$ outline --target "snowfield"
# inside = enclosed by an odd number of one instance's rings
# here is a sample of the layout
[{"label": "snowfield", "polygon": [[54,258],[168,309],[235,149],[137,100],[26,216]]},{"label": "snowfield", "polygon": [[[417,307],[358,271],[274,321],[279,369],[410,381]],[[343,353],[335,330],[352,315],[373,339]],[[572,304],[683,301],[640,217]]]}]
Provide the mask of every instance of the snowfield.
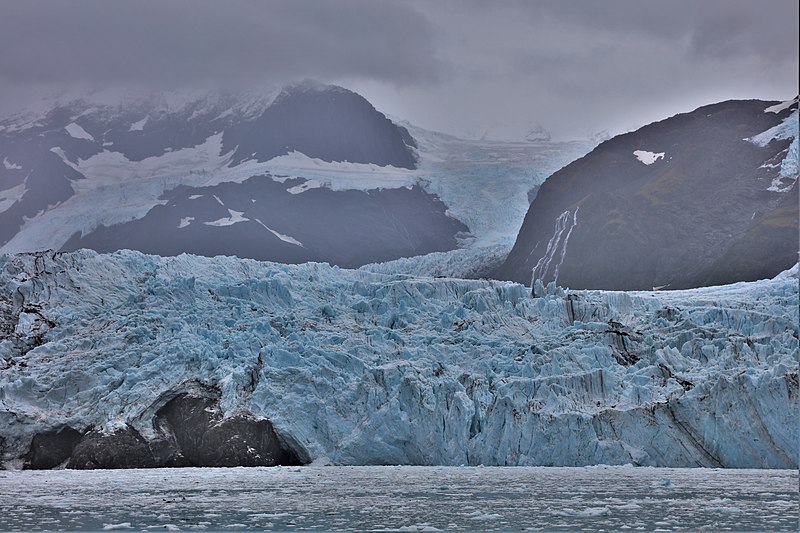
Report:
[{"label": "snowfield", "polygon": [[278,435],[305,462],[341,464],[492,465],[580,466],[600,463],[684,467],[798,468],[798,267],[771,280],[673,292],[566,291],[551,285],[536,299],[525,286],[509,282],[412,276],[384,265],[381,271],[345,270],[323,264],[286,265],[225,257],[159,257],[128,251],[102,255],[86,250],[62,254],[44,253],[0,256],[0,443],[6,468],[19,467],[34,434],[69,426],[81,432],[94,427],[110,433],[129,424],[146,439],[154,437],[153,414],[161,402],[197,383],[220,390],[220,406],[226,416],[249,415],[270,419]]}]

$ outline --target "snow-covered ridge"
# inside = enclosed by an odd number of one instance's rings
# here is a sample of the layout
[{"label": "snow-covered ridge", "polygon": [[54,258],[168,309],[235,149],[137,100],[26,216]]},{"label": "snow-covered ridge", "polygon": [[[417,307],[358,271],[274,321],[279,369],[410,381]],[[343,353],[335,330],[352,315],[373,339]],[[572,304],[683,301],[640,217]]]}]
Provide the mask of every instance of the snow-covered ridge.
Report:
[{"label": "snow-covered ridge", "polygon": [[454,464],[541,465],[632,464],[666,466],[797,467],[798,373],[798,268],[772,280],[676,292],[567,292],[551,285],[540,298],[532,298],[528,287],[509,282],[457,280],[343,269],[312,263],[292,266],[223,257],[158,257],[127,251],[104,255],[82,251],[68,254],[43,253],[0,257],[0,430],[5,440],[5,464],[18,465],[34,434],[68,425],[80,432],[94,426],[111,432],[128,424],[146,438],[153,435],[152,417],[158,401],[197,382],[220,389],[222,410],[229,416],[243,413],[271,419],[276,431],[305,461],[325,459],[338,464]]}]

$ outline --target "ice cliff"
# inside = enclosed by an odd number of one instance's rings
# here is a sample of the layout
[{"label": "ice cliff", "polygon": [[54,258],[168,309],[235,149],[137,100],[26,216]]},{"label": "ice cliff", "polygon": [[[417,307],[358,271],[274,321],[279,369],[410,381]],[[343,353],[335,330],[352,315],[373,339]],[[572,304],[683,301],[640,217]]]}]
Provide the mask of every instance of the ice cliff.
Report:
[{"label": "ice cliff", "polygon": [[[156,257],[126,250],[106,255],[81,251],[0,256],[0,443],[5,467],[70,465],[76,467],[170,464],[250,464],[257,450],[274,462],[324,461],[338,464],[559,465],[615,464],[790,468],[798,467],[798,267],[770,280],[682,291],[656,292],[565,291],[552,285],[534,299],[526,286],[508,282],[427,277],[344,269],[313,263],[292,266],[226,257]],[[221,458],[197,447],[196,430],[179,425],[189,419],[214,439],[244,439],[246,446]]]}]

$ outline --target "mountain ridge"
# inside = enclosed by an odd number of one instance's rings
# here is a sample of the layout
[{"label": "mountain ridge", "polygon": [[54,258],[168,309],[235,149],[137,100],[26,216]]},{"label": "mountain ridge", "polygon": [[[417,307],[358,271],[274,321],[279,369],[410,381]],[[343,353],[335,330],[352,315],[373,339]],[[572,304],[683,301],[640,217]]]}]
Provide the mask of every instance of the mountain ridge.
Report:
[{"label": "mountain ridge", "polygon": [[[530,284],[533,278],[557,282],[575,288],[593,288],[643,290],[658,286],[677,289],[772,277],[797,261],[796,175],[782,176],[782,160],[796,156],[796,138],[777,138],[761,144],[750,140],[784,122],[797,120],[797,100],[776,114],[767,110],[781,103],[754,100],[721,102],[671,117],[603,142],[590,153],[553,174],[541,186],[527,214],[510,255],[494,275]],[[728,253],[724,265],[721,258],[734,248],[761,247],[760,261],[747,261]],[[764,232],[757,227],[762,220],[778,233],[769,245],[757,237]],[[774,185],[788,181],[782,193]],[[752,236],[741,241],[737,235]]]}]

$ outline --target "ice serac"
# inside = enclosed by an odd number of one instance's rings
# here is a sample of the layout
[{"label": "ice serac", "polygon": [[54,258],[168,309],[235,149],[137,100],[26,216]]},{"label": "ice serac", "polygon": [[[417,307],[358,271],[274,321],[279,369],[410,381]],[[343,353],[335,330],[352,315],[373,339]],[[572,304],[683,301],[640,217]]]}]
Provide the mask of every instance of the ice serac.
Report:
[{"label": "ice serac", "polygon": [[[566,291],[551,284],[531,296],[528,287],[510,282],[410,276],[399,271],[346,270],[321,264],[286,265],[225,257],[156,257],[130,251],[102,254],[86,251],[0,256],[0,427],[6,467],[21,467],[37,458],[40,468],[66,463],[76,468],[108,466],[265,464],[320,461],[339,464],[544,465],[634,464],[652,466],[790,468],[798,467],[798,267],[769,280],[683,291],[641,292]],[[139,464],[120,463],[121,456],[139,458]],[[53,447],[41,445],[68,431]]]},{"label": "ice serac", "polygon": [[764,279],[791,267],[798,260],[798,230],[797,141],[798,115],[796,99],[782,104],[752,100],[723,102],[681,114],[605,141],[591,152],[548,177],[531,204],[514,245],[504,264],[493,273],[495,277],[529,283],[532,277],[578,289],[645,290],[655,287],[679,289]]}]

